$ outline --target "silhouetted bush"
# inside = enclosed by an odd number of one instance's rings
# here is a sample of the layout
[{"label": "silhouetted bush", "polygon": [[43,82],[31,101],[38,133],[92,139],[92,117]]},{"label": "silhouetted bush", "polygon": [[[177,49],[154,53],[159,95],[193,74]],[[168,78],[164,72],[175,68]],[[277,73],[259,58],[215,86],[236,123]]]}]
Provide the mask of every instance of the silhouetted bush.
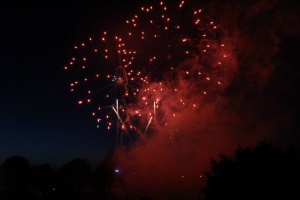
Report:
[{"label": "silhouetted bush", "polygon": [[36,165],[32,167],[33,171],[33,189],[39,192],[43,195],[47,195],[48,194],[52,191],[55,190],[56,184],[57,173],[50,165],[46,164],[41,164],[43,165]]},{"label": "silhouetted bush", "polygon": [[33,178],[32,169],[30,163],[24,157],[16,155],[16,156],[9,157],[6,159],[1,167],[0,176],[0,184],[1,182],[0,190],[1,188],[0,197],[1,200],[9,200],[24,199],[33,200],[38,199],[41,197],[32,190],[32,182]]},{"label": "silhouetted bush", "polygon": [[91,169],[90,163],[86,160],[85,160],[79,158],[75,159],[74,159],[70,162],[62,166],[59,172],[59,181],[60,187],[64,189],[64,190],[73,191],[79,191],[84,189],[84,187],[88,185],[90,181]]},{"label": "silhouetted bush", "polygon": [[270,142],[264,141],[259,143],[256,147],[238,147],[233,156],[220,155],[220,160],[211,160],[211,171],[206,173],[207,181],[207,186],[203,191],[206,197],[206,200],[227,199],[235,200],[236,199],[257,199],[270,199],[274,200],[279,199],[283,200],[296,199],[300,199],[300,178],[300,153],[294,149],[289,149],[284,152]]}]

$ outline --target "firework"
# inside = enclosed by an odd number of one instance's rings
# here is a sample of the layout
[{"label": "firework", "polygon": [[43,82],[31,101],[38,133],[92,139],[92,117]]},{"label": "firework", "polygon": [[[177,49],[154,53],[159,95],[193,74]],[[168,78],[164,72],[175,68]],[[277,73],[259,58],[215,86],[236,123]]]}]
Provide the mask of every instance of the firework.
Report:
[{"label": "firework", "polygon": [[194,102],[193,96],[213,97],[222,86],[227,56],[225,45],[222,41],[222,31],[218,25],[200,9],[196,9],[184,1],[173,3],[157,2],[157,4],[141,6],[140,10],[130,18],[126,19],[124,25],[116,29],[121,30],[120,35],[110,35],[105,32],[99,37],[91,38],[74,46],[75,54],[65,68],[74,73],[76,79],[70,83],[72,93],[76,91],[80,98],[77,104],[91,104],[93,109],[91,112],[98,122],[103,122],[109,130],[115,126],[124,133],[130,130],[144,134],[152,131],[152,127],[171,124],[178,133],[178,128],[169,119],[178,116],[183,109],[191,108],[193,111],[199,107],[200,102]]},{"label": "firework", "polygon": [[[134,14],[132,18],[126,20],[127,27],[123,29],[127,34],[126,40],[128,45],[138,50],[137,62],[147,71],[151,81],[160,81],[172,78],[177,79],[178,73],[183,73],[190,76],[199,75],[205,76],[211,73],[214,66],[222,64],[216,53],[224,44],[220,44],[219,38],[221,33],[219,27],[210,18],[203,14],[202,9],[192,9],[183,1],[179,2],[181,3],[168,5],[164,2],[160,2],[155,5],[142,6],[137,14]],[[195,63],[186,63],[190,60],[197,58],[198,66],[195,66]]]},{"label": "firework", "polygon": [[[160,125],[168,124],[164,119],[167,115],[175,117],[183,109],[187,107],[195,109],[199,106],[199,102],[194,102],[190,96],[201,95],[205,98],[214,98],[218,91],[222,90],[223,79],[227,56],[225,45],[222,41],[222,30],[210,17],[203,12],[201,8],[197,9],[183,1],[176,3],[173,0],[170,4],[161,1],[151,5],[141,6],[139,11],[130,18],[124,21],[126,25],[122,30],[127,33],[124,37],[129,47],[137,49],[137,55],[135,61],[138,65],[147,75],[149,83],[141,87],[137,103],[135,110],[139,110],[139,114],[144,117],[143,124],[149,127],[149,123],[147,123],[152,116],[160,119]],[[168,103],[167,110],[160,110],[161,105]],[[154,109],[151,108],[154,103]]]},{"label": "firework", "polygon": [[147,78],[142,76],[141,72],[137,71],[132,67],[136,52],[133,50],[127,50],[125,44],[120,36],[114,36],[110,35],[106,32],[103,32],[102,36],[94,38],[87,38],[89,39],[74,46],[74,54],[69,63],[65,68],[67,70],[73,75],[74,79],[70,84],[70,88],[71,92],[76,92],[79,98],[78,103],[79,105],[90,104],[91,111],[91,115],[95,117],[98,123],[105,121],[107,129],[111,129],[116,119],[121,123],[122,129],[125,129],[126,115],[127,105],[134,101],[134,96],[138,93],[140,85],[146,82]]}]

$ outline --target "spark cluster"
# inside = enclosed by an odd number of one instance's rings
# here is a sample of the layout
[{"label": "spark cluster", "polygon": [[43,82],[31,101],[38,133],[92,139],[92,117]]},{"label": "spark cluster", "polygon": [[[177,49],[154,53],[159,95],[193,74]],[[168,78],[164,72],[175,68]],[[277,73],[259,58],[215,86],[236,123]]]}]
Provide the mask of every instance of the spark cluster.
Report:
[{"label": "spark cluster", "polygon": [[[112,129],[114,125],[123,132],[130,130],[145,134],[151,126],[169,124],[170,117],[175,117],[179,114],[181,109],[197,110],[201,102],[194,102],[190,95],[200,95],[204,97],[222,89],[223,80],[222,78],[228,55],[224,44],[221,39],[222,29],[200,9],[195,9],[187,5],[185,1],[168,5],[161,1],[154,5],[146,5],[141,7],[139,11],[130,18],[125,20],[124,26],[120,27],[121,31],[118,35],[110,35],[106,31],[99,37],[89,39],[74,46],[74,55],[65,69],[73,73],[75,79],[70,84],[71,92],[76,92],[79,97],[78,104],[92,104],[93,109],[91,113],[99,124],[104,123],[107,129]],[[162,108],[167,106],[168,110]]]}]

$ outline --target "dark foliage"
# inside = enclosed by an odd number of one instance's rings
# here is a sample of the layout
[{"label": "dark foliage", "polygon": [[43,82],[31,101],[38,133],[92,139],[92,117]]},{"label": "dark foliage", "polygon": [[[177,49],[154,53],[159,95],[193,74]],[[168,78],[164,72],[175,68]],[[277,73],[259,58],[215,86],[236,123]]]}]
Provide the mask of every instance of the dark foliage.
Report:
[{"label": "dark foliage", "polygon": [[16,156],[9,157],[6,159],[1,167],[0,180],[1,185],[0,186],[1,191],[0,192],[0,200],[15,200],[19,199],[38,200],[40,196],[33,192],[32,187],[32,182],[33,178],[32,169],[30,164],[24,157],[16,155]]},{"label": "dark foliage", "polygon": [[42,193],[46,193],[54,189],[56,185],[56,172],[55,170],[51,168],[51,166],[47,164],[42,164],[44,165],[36,165],[32,167],[33,171],[33,188],[35,188],[35,190],[39,191]]},{"label": "dark foliage", "polygon": [[299,189],[300,190],[300,153],[294,149],[289,149],[284,152],[270,142],[264,141],[259,143],[256,147],[245,147],[247,148],[240,147],[236,150],[234,156],[220,155],[220,160],[211,160],[211,171],[206,173],[207,181],[207,185],[203,192],[206,196],[206,200],[225,199],[229,199],[233,200],[238,199],[257,199],[273,199],[271,200],[282,199],[286,200],[293,199],[300,199]]},{"label": "dark foliage", "polygon": [[60,180],[59,184],[62,189],[69,191],[78,191],[83,190],[85,186],[89,183],[91,172],[91,168],[90,163],[86,160],[82,160],[84,159],[77,158],[66,164],[62,166],[62,167],[59,172]]}]

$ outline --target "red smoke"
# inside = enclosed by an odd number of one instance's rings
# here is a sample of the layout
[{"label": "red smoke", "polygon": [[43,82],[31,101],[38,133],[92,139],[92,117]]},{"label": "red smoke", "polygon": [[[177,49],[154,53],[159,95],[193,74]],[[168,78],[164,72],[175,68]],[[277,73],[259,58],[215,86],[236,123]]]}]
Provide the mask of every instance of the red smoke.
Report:
[{"label": "red smoke", "polygon": [[[238,1],[232,1],[225,3],[221,1],[213,1],[206,6],[213,16],[218,19],[225,33],[221,41],[226,45],[224,50],[216,52],[228,55],[226,62],[221,70],[222,88],[216,90],[214,85],[206,87],[207,94],[199,93],[200,83],[190,81],[182,77],[176,83],[177,93],[164,96],[159,105],[159,109],[163,116],[157,119],[154,135],[141,140],[132,147],[125,150],[120,148],[117,152],[116,160],[120,169],[120,175],[125,184],[125,189],[129,195],[137,197],[143,195],[147,195],[159,199],[196,199],[201,194],[201,190],[205,184],[205,171],[209,170],[211,158],[217,158],[219,154],[230,154],[239,145],[253,145],[264,138],[279,141],[287,137],[281,133],[294,122],[284,103],[273,94],[277,92],[274,87],[278,81],[273,78],[279,76],[278,71],[280,61],[276,60],[282,52],[280,48],[283,37],[296,35],[298,30],[285,24],[287,19],[293,19],[293,12],[286,14],[288,5],[280,1],[263,0],[250,2]],[[163,87],[167,91],[174,91],[174,85],[167,84]],[[197,57],[187,62],[195,63],[191,66],[198,66]]]}]

